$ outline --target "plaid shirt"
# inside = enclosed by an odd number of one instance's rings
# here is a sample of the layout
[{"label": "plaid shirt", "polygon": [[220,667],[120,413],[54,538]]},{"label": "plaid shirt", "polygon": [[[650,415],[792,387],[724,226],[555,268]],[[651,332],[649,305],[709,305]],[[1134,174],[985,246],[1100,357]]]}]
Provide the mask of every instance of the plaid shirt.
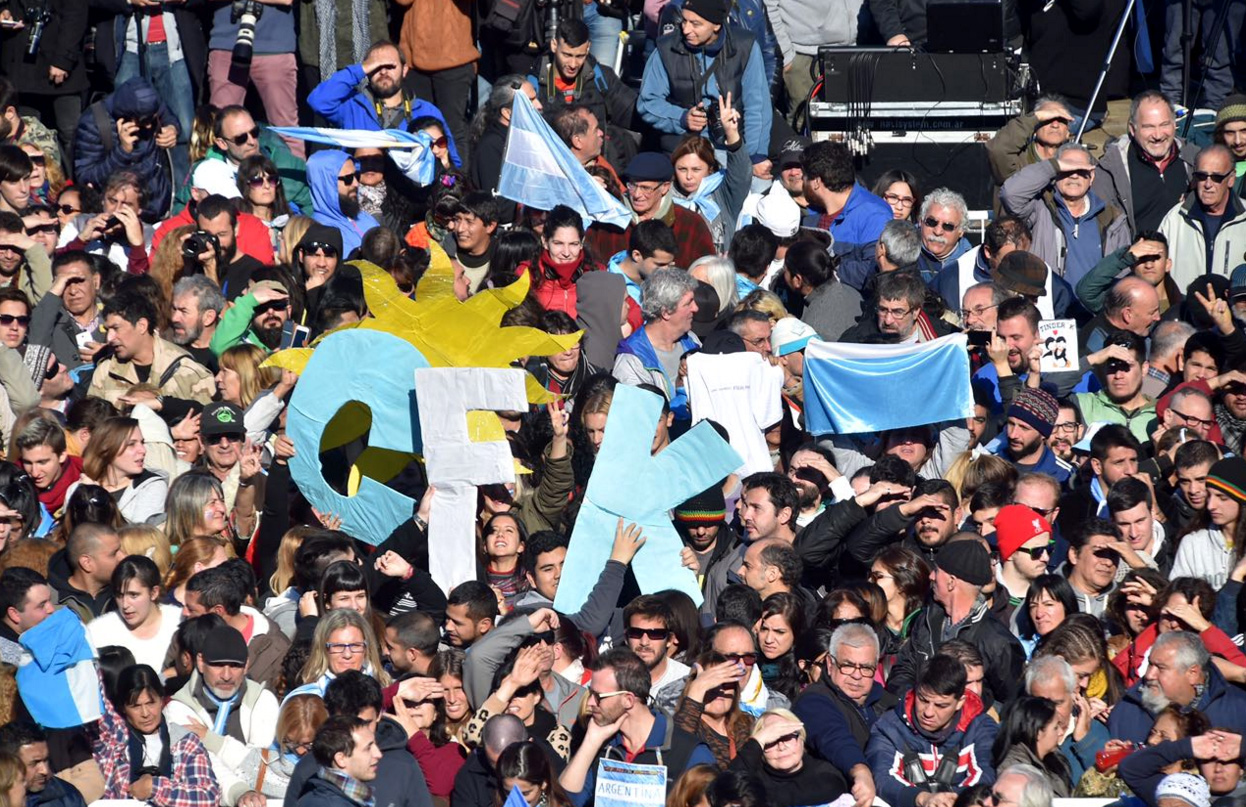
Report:
[{"label": "plaid shirt", "polygon": [[347,774],[338,770],[322,766],[319,771],[321,778],[339,788],[347,798],[366,807],[374,807],[375,799],[372,787],[355,779]]},{"label": "plaid shirt", "polygon": [[[196,735],[188,731],[172,743],[171,750],[173,777],[153,776],[153,790],[148,802],[159,807],[217,807],[221,802],[221,795],[206,749]],[[103,698],[104,714],[97,724],[92,753],[101,770],[106,786],[104,798],[113,799],[135,798],[129,793],[131,781],[127,725],[107,698]]]}]

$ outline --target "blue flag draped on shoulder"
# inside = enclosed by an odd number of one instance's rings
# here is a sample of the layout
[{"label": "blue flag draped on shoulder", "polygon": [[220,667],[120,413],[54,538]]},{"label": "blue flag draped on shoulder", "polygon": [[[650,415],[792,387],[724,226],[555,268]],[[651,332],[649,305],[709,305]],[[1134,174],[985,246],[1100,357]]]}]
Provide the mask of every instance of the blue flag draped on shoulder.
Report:
[{"label": "blue flag draped on shoulder", "polygon": [[431,138],[424,132],[411,133],[401,130],[352,130],[317,127],[268,127],[268,130],[282,137],[333,146],[346,150],[362,148],[392,149],[389,156],[401,171],[411,180],[421,186],[432,184],[435,174],[435,158],[431,149]]},{"label": "blue flag draped on shoulder", "polygon": [[971,417],[973,408],[966,334],[955,334],[921,344],[873,345],[829,343],[813,339],[806,348],[804,369],[805,425],[812,434],[860,434]]},{"label": "blue flag draped on shoulder", "polygon": [[615,225],[624,229],[631,223],[632,215],[627,206],[613,197],[585,170],[566,145],[535,110],[523,92],[514,95],[504,160],[497,191],[498,195],[538,210],[548,211],[559,203],[578,211],[583,219]]}]

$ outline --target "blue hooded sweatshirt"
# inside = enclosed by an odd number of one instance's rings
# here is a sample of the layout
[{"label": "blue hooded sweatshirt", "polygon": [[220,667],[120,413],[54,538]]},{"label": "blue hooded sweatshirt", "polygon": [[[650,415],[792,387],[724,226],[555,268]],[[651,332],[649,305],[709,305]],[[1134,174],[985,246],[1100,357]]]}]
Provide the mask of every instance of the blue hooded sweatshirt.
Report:
[{"label": "blue hooded sweatshirt", "polygon": [[1106,205],[1098,196],[1091,192],[1086,196],[1089,206],[1083,215],[1074,217],[1059,196],[1055,195],[1056,218],[1065,240],[1065,264],[1064,279],[1074,286],[1104,258],[1102,239],[1096,216],[1105,209]]},{"label": "blue hooded sweatshirt", "polygon": [[338,196],[337,183],[340,171],[350,156],[341,150],[318,151],[307,160],[307,177],[313,200],[313,218],[322,224],[339,230],[342,234],[343,250],[342,259],[346,258],[352,250],[360,245],[363,235],[369,230],[379,226],[374,217],[362,210],[354,219],[347,218],[341,210]]}]

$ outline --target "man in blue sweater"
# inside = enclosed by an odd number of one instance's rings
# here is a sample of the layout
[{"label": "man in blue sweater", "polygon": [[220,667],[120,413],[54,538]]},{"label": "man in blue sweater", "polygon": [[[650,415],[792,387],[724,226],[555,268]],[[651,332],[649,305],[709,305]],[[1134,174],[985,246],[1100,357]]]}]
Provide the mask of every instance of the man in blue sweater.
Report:
[{"label": "man in blue sweater", "polygon": [[435,105],[407,94],[402,85],[409,69],[399,48],[391,42],[383,40],[372,44],[361,64],[348,66],[336,72],[311,91],[307,103],[336,128],[371,130],[398,129],[407,130],[410,123],[417,119],[430,116],[440,121],[448,139],[451,159],[456,166],[462,166],[451,130],[442,113]]}]

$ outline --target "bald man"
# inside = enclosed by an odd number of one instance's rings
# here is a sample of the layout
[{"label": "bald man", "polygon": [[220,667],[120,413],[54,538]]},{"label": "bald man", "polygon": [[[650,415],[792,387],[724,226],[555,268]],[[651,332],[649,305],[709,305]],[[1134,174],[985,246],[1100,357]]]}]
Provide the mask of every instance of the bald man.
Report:
[{"label": "bald man", "polygon": [[1103,310],[1085,327],[1080,329],[1080,349],[1083,356],[1096,352],[1104,348],[1111,333],[1118,330],[1130,331],[1146,340],[1154,326],[1160,319],[1160,306],[1159,295],[1152,284],[1136,276],[1128,276],[1116,282],[1105,296]]}]

